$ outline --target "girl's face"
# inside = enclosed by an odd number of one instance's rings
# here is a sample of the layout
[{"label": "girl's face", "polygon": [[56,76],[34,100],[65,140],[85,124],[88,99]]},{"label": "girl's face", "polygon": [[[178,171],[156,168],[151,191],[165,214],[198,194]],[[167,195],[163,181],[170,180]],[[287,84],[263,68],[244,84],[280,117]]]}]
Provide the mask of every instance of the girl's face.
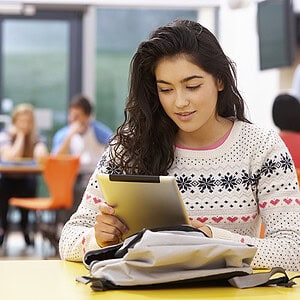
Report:
[{"label": "girl's face", "polygon": [[33,128],[33,118],[31,114],[26,112],[24,112],[18,114],[15,119],[14,124],[17,129],[18,130],[22,131],[25,134],[30,134]]},{"label": "girl's face", "polygon": [[155,74],[160,102],[165,112],[176,124],[179,129],[178,135],[181,136],[191,135],[198,138],[202,135],[206,135],[215,127],[218,122],[216,112],[216,107],[219,91],[223,90],[223,84],[208,73],[187,59],[187,56],[181,55],[174,57],[166,57],[159,61],[155,70]]}]

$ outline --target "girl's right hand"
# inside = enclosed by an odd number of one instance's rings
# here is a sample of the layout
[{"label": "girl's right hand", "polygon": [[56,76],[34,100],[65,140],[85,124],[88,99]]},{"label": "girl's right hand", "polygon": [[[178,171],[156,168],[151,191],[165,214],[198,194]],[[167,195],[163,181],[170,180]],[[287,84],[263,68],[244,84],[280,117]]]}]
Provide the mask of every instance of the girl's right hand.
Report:
[{"label": "girl's right hand", "polygon": [[114,245],[119,243],[123,241],[122,236],[128,232],[128,229],[126,225],[120,221],[120,219],[115,215],[115,211],[113,207],[109,206],[106,204],[100,204],[99,211],[96,217],[96,222],[94,226],[95,233],[95,237],[97,242],[100,247],[104,247]]}]

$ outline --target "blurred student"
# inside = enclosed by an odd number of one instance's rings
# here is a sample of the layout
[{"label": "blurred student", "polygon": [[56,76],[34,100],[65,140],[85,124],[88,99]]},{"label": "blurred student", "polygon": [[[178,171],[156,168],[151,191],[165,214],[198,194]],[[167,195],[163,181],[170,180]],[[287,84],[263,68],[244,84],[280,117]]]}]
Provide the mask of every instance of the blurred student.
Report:
[{"label": "blurred student", "polygon": [[[38,134],[36,130],[33,107],[29,104],[21,104],[16,106],[12,113],[12,126],[6,131],[2,131],[0,134],[0,156],[2,161],[13,161],[25,159],[33,160],[38,160],[48,155],[48,152],[46,144]],[[1,221],[0,226],[0,245],[2,245],[8,229],[8,210],[9,206],[8,202],[11,197],[36,197],[37,189],[37,177],[33,174],[19,175],[21,174],[1,174],[0,181],[0,217]],[[28,210],[24,209],[20,209],[21,213],[21,228],[25,241],[27,245],[33,245],[34,241],[30,234],[28,226]]]},{"label": "blurred student", "polygon": [[67,154],[80,156],[80,171],[75,186],[75,201],[73,211],[77,208],[89,178],[96,166],[99,159],[113,134],[112,130],[104,124],[98,121],[92,119],[93,107],[90,101],[84,95],[78,94],[71,99],[68,110],[68,125],[62,128],[56,132],[53,138],[52,153],[57,155],[61,155]]},{"label": "blurred student", "polygon": [[[226,55],[214,35],[206,28],[195,22],[187,20],[179,20],[156,29],[149,38],[140,44],[131,62],[130,75],[130,87],[125,110],[125,118],[109,146],[101,158],[90,180],[79,208],[65,225],[60,238],[60,254],[63,259],[81,261],[87,251],[121,243],[128,230],[127,226],[116,214],[114,208],[105,204],[105,198],[97,180],[97,174],[124,174],[170,175],[176,178],[192,226],[204,231],[210,237],[244,243],[257,247],[257,251],[251,265],[256,268],[268,268],[280,266],[289,270],[300,271],[300,196],[294,164],[283,142],[275,131],[261,128],[251,122],[245,117],[244,101],[237,88],[235,65]],[[265,237],[260,238],[261,221],[265,226]]]},{"label": "blurred student", "polygon": [[283,93],[278,95],[274,100],[272,108],[272,115],[274,124],[278,127],[280,137],[282,138],[290,152],[294,162],[296,168],[300,170],[300,103],[296,97],[287,93]]}]

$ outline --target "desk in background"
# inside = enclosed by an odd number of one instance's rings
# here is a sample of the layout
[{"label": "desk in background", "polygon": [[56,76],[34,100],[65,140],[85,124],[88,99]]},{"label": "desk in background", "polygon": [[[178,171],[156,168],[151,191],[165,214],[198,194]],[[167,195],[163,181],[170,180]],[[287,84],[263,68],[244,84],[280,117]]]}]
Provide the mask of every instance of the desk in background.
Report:
[{"label": "desk in background", "polygon": [[95,299],[116,300],[124,300],[173,299],[177,300],[196,299],[222,300],[227,299],[250,300],[254,299],[275,300],[300,300],[300,280],[296,279],[297,285],[292,288],[278,287],[262,287],[246,289],[239,289],[231,287],[210,287],[190,288],[143,290],[122,290],[98,292],[93,291],[90,287],[91,286],[76,282],[75,278],[82,275],[87,275],[88,273],[83,264],[56,260],[0,260],[0,295],[1,299],[10,300],[46,300],[50,299],[60,300]]},{"label": "desk in background", "polygon": [[23,165],[19,164],[21,165],[15,164],[17,165],[11,164],[12,165],[6,164],[0,164],[0,174],[37,174],[42,173],[43,170],[43,166],[40,164],[27,165],[25,164]]}]

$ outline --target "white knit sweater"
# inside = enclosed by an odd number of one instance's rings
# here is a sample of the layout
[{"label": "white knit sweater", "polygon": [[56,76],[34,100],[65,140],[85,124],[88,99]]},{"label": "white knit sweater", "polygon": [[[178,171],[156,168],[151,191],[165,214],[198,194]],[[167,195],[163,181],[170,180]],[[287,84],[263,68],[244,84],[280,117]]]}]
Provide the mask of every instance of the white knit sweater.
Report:
[{"label": "white knit sweater", "polygon": [[[251,265],[255,268],[269,268],[275,266],[279,266],[292,271],[300,271],[300,196],[296,172],[290,155],[286,147],[275,131],[262,129],[252,124],[236,121],[226,141],[216,149],[208,150],[189,150],[176,148],[174,164],[169,171],[169,175],[175,176],[190,218],[197,219],[209,225],[215,238],[238,241],[256,246],[258,250]],[[63,259],[81,261],[86,251],[99,248],[94,237],[94,225],[99,203],[104,199],[96,178],[97,173],[111,173],[115,171],[107,166],[108,149],[101,158],[95,171],[90,180],[78,210],[64,226],[60,241],[60,254]],[[262,220],[266,227],[265,238],[258,238]]]}]

